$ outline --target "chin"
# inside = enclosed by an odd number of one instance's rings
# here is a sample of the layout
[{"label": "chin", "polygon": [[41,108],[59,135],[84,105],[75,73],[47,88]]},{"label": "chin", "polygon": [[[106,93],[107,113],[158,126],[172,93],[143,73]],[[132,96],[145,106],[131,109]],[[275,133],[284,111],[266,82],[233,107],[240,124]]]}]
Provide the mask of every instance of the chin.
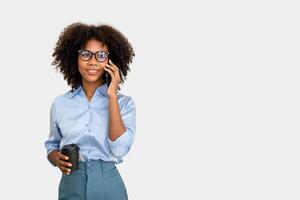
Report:
[{"label": "chin", "polygon": [[92,82],[90,83],[96,82],[100,80],[100,77],[89,77],[91,76],[87,77],[84,78],[86,82]]}]

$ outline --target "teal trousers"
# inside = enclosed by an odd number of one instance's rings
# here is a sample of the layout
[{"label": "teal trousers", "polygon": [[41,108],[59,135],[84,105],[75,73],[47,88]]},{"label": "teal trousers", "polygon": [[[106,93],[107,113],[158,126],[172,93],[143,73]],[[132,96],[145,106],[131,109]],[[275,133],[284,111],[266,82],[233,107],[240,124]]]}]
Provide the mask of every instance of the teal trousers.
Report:
[{"label": "teal trousers", "polygon": [[70,175],[62,174],[62,176],[59,185],[59,200],[127,200],[128,198],[126,188],[122,179],[114,162],[107,162],[100,160],[91,160],[89,161],[79,161],[79,170],[73,171]]}]

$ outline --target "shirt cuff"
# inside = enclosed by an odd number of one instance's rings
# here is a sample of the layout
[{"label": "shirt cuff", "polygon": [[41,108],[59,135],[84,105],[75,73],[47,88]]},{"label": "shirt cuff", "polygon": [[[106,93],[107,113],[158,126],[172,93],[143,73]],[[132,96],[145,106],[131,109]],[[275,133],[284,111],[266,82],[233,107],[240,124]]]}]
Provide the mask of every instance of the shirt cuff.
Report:
[{"label": "shirt cuff", "polygon": [[115,148],[119,146],[127,143],[128,141],[129,143],[130,137],[127,129],[124,133],[115,140],[114,141],[110,140],[109,136],[108,138],[108,142],[111,148]]}]

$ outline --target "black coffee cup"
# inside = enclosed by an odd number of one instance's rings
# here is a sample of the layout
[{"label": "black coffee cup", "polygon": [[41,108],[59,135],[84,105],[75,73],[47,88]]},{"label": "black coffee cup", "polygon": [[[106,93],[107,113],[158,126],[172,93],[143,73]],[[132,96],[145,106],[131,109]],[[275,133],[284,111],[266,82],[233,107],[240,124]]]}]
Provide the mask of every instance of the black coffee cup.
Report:
[{"label": "black coffee cup", "polygon": [[69,157],[69,160],[66,161],[72,163],[72,165],[71,167],[67,167],[71,169],[71,171],[74,171],[79,169],[79,149],[80,151],[79,145],[71,143],[73,144],[68,144],[63,146],[60,151],[62,154]]}]

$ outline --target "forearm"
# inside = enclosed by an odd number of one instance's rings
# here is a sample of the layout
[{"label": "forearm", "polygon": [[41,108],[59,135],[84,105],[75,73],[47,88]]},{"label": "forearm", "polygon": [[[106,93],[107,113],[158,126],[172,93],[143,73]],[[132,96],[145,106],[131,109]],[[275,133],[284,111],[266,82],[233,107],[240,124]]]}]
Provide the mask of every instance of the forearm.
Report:
[{"label": "forearm", "polygon": [[109,139],[112,141],[114,141],[123,134],[126,130],[120,112],[118,102],[117,95],[113,95],[109,96]]}]

